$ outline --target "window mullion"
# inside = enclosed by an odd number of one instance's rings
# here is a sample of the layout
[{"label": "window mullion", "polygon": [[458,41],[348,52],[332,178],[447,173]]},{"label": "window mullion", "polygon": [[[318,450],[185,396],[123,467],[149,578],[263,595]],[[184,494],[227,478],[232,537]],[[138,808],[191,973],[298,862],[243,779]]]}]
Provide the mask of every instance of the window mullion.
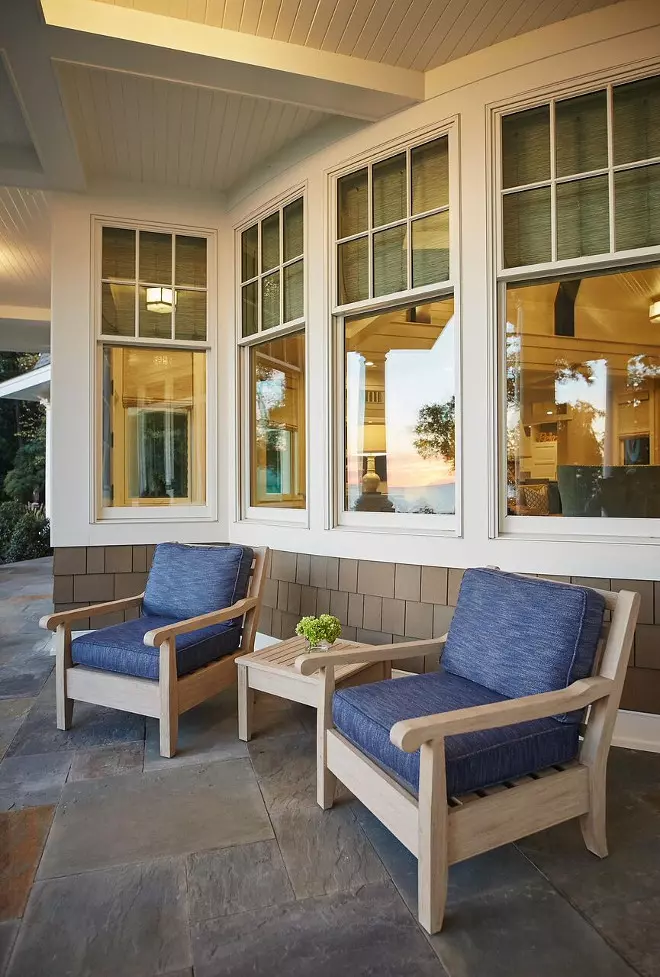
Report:
[{"label": "window mullion", "polygon": [[139,274],[140,233],[140,229],[136,228],[136,235],[135,262],[135,299],[134,303],[135,311],[134,334],[134,338],[139,338],[139,295],[140,291]]},{"label": "window mullion", "polygon": [[406,223],[407,227],[406,244],[406,262],[407,288],[411,289],[413,284],[412,273],[412,223],[411,219],[412,209],[412,178],[411,149],[407,146],[406,153]]},{"label": "window mullion", "polygon": [[610,83],[607,87],[607,142],[608,164],[608,194],[609,216],[609,234],[610,252],[614,252],[616,248],[615,233],[615,203],[613,163],[614,159],[613,148],[613,87]]},{"label": "window mullion", "polygon": [[368,294],[369,298],[373,298],[373,219],[372,215],[373,207],[372,194],[373,196],[373,188],[372,165],[367,166],[367,219],[368,241]]},{"label": "window mullion", "polygon": [[557,262],[557,198],[556,175],[556,102],[553,98],[550,103],[550,180],[551,208],[551,261]]}]

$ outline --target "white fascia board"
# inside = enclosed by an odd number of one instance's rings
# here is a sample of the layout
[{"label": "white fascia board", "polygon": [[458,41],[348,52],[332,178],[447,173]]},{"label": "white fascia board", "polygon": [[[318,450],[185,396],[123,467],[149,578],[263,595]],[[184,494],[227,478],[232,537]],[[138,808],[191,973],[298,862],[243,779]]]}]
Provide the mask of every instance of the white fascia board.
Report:
[{"label": "white fascia board", "polygon": [[48,364],[0,383],[0,398],[23,400],[40,400],[49,395],[51,373],[51,366]]},{"label": "white fascia board", "polygon": [[386,117],[424,99],[424,74],[419,72],[193,22],[88,0],[42,0],[51,56],[57,59],[300,105],[315,110],[372,121]]},{"label": "white fascia board", "polygon": [[27,322],[50,322],[51,316],[50,309],[46,308],[18,306],[0,305],[0,320],[23,320]]}]

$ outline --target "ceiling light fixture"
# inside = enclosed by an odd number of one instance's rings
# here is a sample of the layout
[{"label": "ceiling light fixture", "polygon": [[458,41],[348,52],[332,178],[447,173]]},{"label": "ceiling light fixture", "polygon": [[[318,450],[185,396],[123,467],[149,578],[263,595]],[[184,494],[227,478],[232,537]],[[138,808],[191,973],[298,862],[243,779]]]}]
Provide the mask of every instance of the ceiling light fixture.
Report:
[{"label": "ceiling light fixture", "polygon": [[365,364],[366,367],[372,367],[375,365],[373,361],[366,361]]},{"label": "ceiling light fixture", "polygon": [[171,313],[173,304],[173,289],[159,286],[146,287],[146,308],[148,311],[162,314]]}]

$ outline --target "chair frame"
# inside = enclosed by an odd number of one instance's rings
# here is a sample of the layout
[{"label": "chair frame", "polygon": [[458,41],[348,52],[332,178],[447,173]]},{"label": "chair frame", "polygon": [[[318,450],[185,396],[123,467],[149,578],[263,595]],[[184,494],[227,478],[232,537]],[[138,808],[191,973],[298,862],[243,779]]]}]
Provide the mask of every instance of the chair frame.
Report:
[{"label": "chair frame", "polygon": [[[640,604],[639,593],[601,591],[612,621],[604,621],[592,675],[559,690],[402,721],[395,724],[390,731],[390,742],[406,752],[420,751],[420,775],[418,799],[332,727],[332,703],[335,667],[353,662],[404,662],[409,658],[441,652],[447,637],[345,651],[307,654],[298,658],[295,665],[303,675],[321,671],[317,743],[317,801],[323,809],[331,808],[338,779],[418,858],[418,914],[421,925],[432,935],[442,928],[447,896],[448,866],[578,816],[586,848],[600,858],[607,856],[605,787],[607,760]],[[445,736],[499,727],[551,716],[590,706],[577,760],[484,790],[456,797],[446,797]]]},{"label": "chair frame", "polygon": [[[270,552],[267,547],[255,547],[247,596],[231,606],[147,632],[144,636],[144,645],[159,648],[159,679],[155,680],[123,675],[73,664],[71,650],[72,626],[76,620],[92,616],[96,617],[132,608],[141,608],[144,594],[58,613],[40,618],[40,627],[55,632],[56,668],[56,700],[57,728],[65,730],[71,727],[74,701],[83,701],[159,719],[160,753],[162,757],[173,757],[177,750],[178,716],[237,682],[235,659],[253,651],[263,593],[263,585],[269,568]],[[177,675],[176,642],[177,636],[243,616],[244,620],[240,645],[237,650],[182,677]]]}]

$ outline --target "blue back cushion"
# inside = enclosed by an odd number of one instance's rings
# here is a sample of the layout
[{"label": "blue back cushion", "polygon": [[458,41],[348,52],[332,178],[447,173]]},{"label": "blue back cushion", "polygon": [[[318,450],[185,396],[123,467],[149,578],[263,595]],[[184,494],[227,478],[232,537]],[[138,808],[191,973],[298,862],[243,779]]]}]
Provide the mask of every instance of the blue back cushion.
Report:
[{"label": "blue back cushion", "polygon": [[176,620],[182,620],[227,607],[246,596],[249,582],[253,553],[251,548],[237,545],[219,546],[199,546],[174,543],[162,543],[157,546],[146,586],[143,608],[143,615],[167,617]]},{"label": "blue back cushion", "polygon": [[[510,698],[514,698],[560,689],[591,674],[603,619],[604,597],[593,590],[489,569],[470,569],[465,573],[442,659],[446,671],[470,680]],[[580,721],[581,711],[557,718],[566,721]]]}]

